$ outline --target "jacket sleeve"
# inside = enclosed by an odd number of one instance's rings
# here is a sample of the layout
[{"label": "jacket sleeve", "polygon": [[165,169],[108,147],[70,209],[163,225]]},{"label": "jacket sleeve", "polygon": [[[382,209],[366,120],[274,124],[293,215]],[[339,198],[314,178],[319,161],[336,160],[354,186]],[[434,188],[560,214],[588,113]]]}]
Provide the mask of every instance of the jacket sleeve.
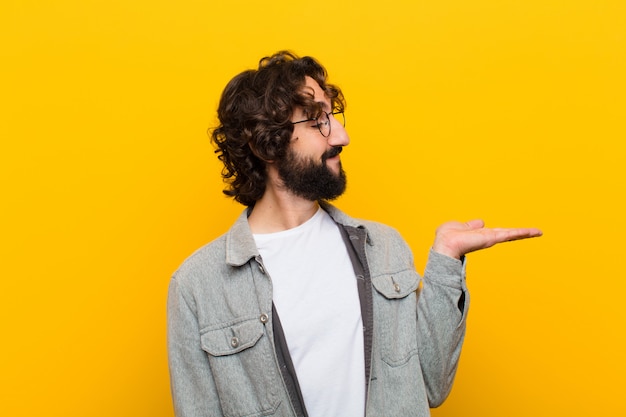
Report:
[{"label": "jacket sleeve", "polygon": [[446,399],[452,387],[460,355],[466,327],[466,320],[469,303],[469,295],[465,281],[465,269],[464,260],[460,261],[435,252],[431,250],[428,262],[424,274],[423,285],[419,294],[418,305],[418,344],[420,360],[430,407],[437,407]]},{"label": "jacket sleeve", "polygon": [[194,300],[190,294],[186,294],[180,282],[174,276],[170,283],[167,307],[167,336],[168,358],[175,415],[179,417],[221,416],[222,414],[216,389],[206,353],[202,350],[199,327]]}]

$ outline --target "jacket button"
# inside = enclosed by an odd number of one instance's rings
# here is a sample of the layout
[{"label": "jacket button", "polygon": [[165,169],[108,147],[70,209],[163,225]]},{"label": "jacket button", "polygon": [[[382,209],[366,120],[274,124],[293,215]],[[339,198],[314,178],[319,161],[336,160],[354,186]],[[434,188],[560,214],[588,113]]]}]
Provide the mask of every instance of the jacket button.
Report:
[{"label": "jacket button", "polygon": [[261,313],[260,319],[261,323],[265,324],[266,323],[268,322],[269,318],[267,314],[263,313],[262,315]]},{"label": "jacket button", "polygon": [[398,294],[401,290],[401,287],[396,283],[394,285],[394,289]]},{"label": "jacket button", "polygon": [[232,337],[231,340],[231,345],[234,349],[235,348],[239,346],[239,339],[236,337]]}]

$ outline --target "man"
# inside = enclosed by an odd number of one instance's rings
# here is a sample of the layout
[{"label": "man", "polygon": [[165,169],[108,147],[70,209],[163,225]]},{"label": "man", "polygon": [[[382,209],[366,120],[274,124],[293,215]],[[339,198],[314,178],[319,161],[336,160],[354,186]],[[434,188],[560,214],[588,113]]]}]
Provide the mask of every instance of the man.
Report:
[{"label": "man", "polygon": [[347,180],[340,161],[340,153],[350,140],[344,128],[344,98],[339,88],[326,82],[326,70],[311,57],[300,58],[286,51],[261,60],[258,70],[245,71],[234,78],[224,90],[218,110],[220,125],[212,133],[228,184],[225,193],[248,207],[227,233],[190,256],[172,278],[168,300],[168,348],[173,397],[177,416],[323,416],[429,416],[429,408],[441,404],[451,389],[461,349],[469,300],[464,278],[464,254],[502,242],[541,235],[538,229],[487,229],[481,221],[446,223],[438,228],[421,285],[408,246],[392,228],[376,223],[352,219],[327,202],[343,194]]}]

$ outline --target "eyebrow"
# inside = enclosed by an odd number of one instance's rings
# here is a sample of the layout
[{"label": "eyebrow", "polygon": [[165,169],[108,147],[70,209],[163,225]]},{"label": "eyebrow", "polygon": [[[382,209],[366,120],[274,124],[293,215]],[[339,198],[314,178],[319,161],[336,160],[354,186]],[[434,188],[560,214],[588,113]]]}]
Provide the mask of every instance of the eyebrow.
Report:
[{"label": "eyebrow", "polygon": [[316,101],[316,103],[320,104],[323,110],[328,112],[332,110],[332,107],[330,103],[326,101]]},{"label": "eyebrow", "polygon": [[[318,101],[314,99],[312,100],[316,103],[320,105],[324,111],[328,112],[332,111],[333,105],[332,100],[327,97],[325,92],[323,92],[324,94],[324,98],[327,100],[322,101]],[[311,95],[313,98],[315,95],[315,91],[313,87],[304,85],[306,86],[303,86],[303,90],[308,91]]]}]

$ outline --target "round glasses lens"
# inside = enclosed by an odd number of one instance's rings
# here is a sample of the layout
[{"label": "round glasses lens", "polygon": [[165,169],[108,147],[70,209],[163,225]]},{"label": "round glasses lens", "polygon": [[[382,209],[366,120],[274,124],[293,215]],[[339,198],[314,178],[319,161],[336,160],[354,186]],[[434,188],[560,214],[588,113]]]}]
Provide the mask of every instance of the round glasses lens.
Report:
[{"label": "round glasses lens", "polygon": [[328,137],[330,134],[330,121],[327,113],[323,112],[318,116],[317,120],[317,124],[321,134],[325,137]]}]

